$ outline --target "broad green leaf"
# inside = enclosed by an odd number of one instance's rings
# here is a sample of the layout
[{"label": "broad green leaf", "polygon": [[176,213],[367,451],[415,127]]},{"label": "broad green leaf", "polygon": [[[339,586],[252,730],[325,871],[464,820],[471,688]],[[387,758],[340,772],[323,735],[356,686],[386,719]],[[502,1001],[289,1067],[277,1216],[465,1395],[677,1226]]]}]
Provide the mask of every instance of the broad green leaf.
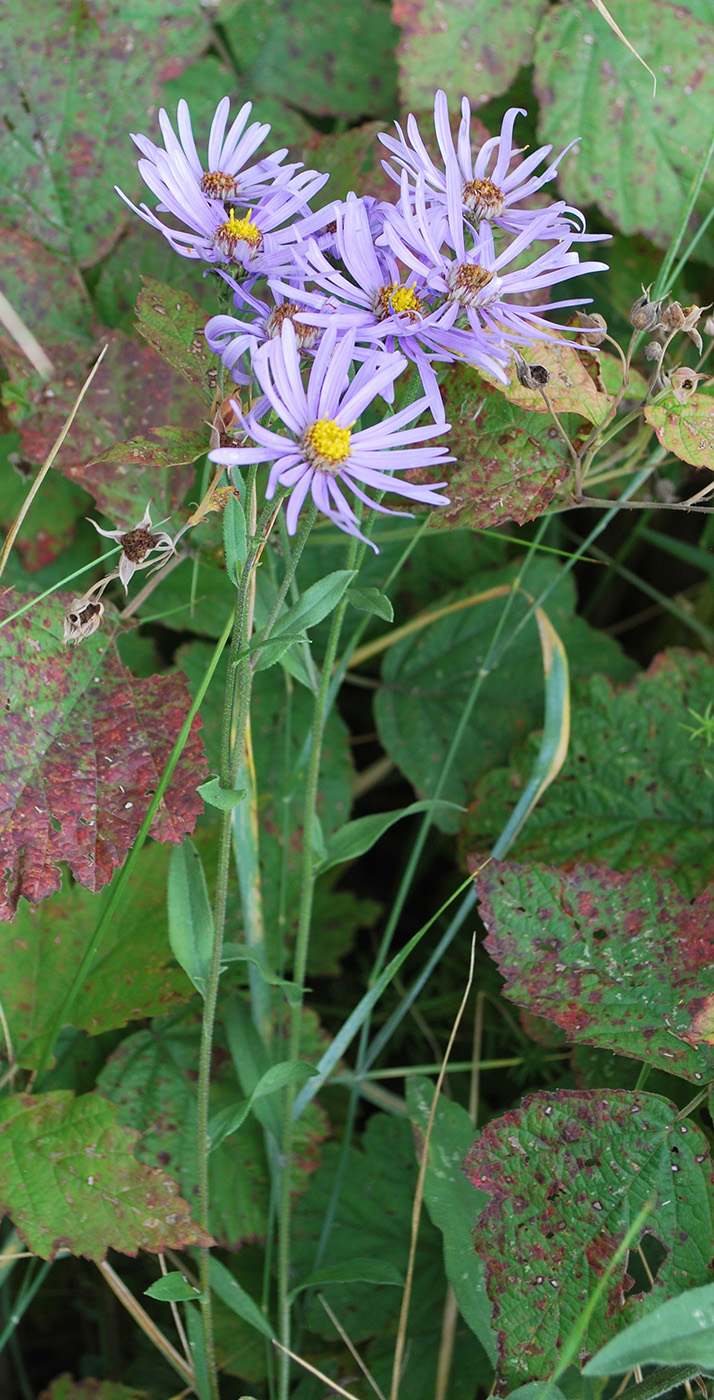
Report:
[{"label": "broad green leaf", "polygon": [[[119,1107],[118,1122],[134,1128],[140,1133],[137,1155],[141,1161],[164,1166],[179,1181],[185,1198],[193,1201],[196,1190],[196,1069],[201,1031],[194,1020],[177,1023],[155,1023],[151,1030],[140,1031],[124,1040],[99,1077],[100,1091]],[[221,1245],[234,1249],[243,1241],[265,1237],[271,1191],[261,1123],[251,1114],[237,1134],[214,1151],[209,1160],[210,1230]],[[294,1185],[299,1192],[319,1160],[319,1145],[326,1132],[326,1121],[320,1107],[311,1104],[311,1118],[299,1124]],[[216,1035],[209,1110],[210,1117],[235,1105],[240,1093],[222,1035]]]},{"label": "broad green leaf", "polygon": [[209,1150],[213,1150],[241,1127],[250,1113],[256,1101],[278,1092],[287,1085],[293,1083],[301,1083],[316,1073],[314,1067],[301,1060],[285,1061],[270,1066],[261,1077],[247,1101],[222,1110],[210,1120],[208,1132]]},{"label": "broad green leaf", "polygon": [[671,1366],[681,1362],[696,1363],[703,1373],[714,1373],[714,1283],[697,1288],[692,1288],[660,1305],[608,1342],[584,1367],[585,1376],[616,1376],[635,1367],[655,1364]]},{"label": "broad green leaf", "polygon": [[[407,1269],[411,1220],[417,1171],[411,1125],[406,1121],[375,1112],[369,1119],[360,1147],[353,1146],[343,1161],[341,1145],[336,1141],[325,1146],[323,1164],[294,1208],[293,1263],[298,1281],[336,1261],[347,1267],[366,1258],[404,1277]],[[423,1212],[420,1226],[403,1377],[404,1393],[417,1400],[433,1400],[446,1285],[441,1235]],[[330,1284],[328,1300],[338,1319],[349,1318],[349,1336],[363,1356],[367,1340],[370,1369],[385,1393],[389,1388],[395,1332],[401,1304],[400,1288],[356,1281]],[[491,1366],[476,1337],[460,1325],[456,1330],[453,1360],[456,1375],[481,1376],[487,1385]],[[306,1306],[306,1325],[320,1336],[332,1340],[335,1330],[314,1295]],[[323,1258],[316,1261],[316,1250],[334,1187],[340,1183],[335,1215]]]},{"label": "broad green leaf", "polygon": [[211,405],[217,380],[216,363],[203,334],[206,317],[193,299],[184,291],[179,291],[150,277],[144,277],[142,290],[137,301],[137,328],[157,353],[187,380],[206,405]]},{"label": "broad green leaf", "polygon": [[[442,1232],[446,1275],[454,1290],[461,1315],[479,1339],[491,1361],[495,1363],[495,1345],[490,1318],[490,1304],[486,1293],[483,1264],[473,1249],[471,1232],[488,1198],[470,1186],[462,1170],[462,1162],[473,1141],[474,1129],[468,1113],[457,1103],[442,1097],[438,1103],[429,1146],[428,1162],[424,1183],[424,1198],[432,1223]],[[413,1076],[407,1080],[407,1107],[415,1132],[418,1156],[422,1152],[433,1096],[433,1084],[428,1080]]]},{"label": "broad green leaf", "polygon": [[392,1285],[404,1288],[404,1278],[390,1263],[365,1257],[347,1260],[318,1269],[303,1280],[291,1291],[291,1298],[297,1297],[300,1293],[309,1288],[335,1284],[366,1283],[377,1285]]},{"label": "broad green leaf", "polygon": [[[451,425],[446,444],[456,460],[439,468],[438,475],[417,472],[414,480],[447,480],[449,504],[432,512],[429,528],[449,530],[466,525],[479,529],[513,520],[519,525],[540,515],[553,500],[572,469],[571,459],[554,423],[548,418],[512,403],[470,367],[451,366],[442,387],[447,420]],[[578,420],[567,418],[564,426],[574,434]]]},{"label": "broad green leaf", "polygon": [[[568,864],[586,859],[624,870],[646,863],[673,877],[690,898],[714,878],[714,850],[710,836],[714,822],[714,789],[709,774],[708,750],[704,736],[693,737],[711,699],[714,667],[709,657],[672,651],[656,658],[647,672],[639,674],[631,684],[617,689],[599,675],[574,688],[569,752],[561,773],[537,806],[513,849],[518,858]],[[463,838],[466,849],[488,849],[501,831],[532,769],[535,742],[532,738],[515,748],[509,768],[496,767],[478,783],[475,803],[465,825]]]},{"label": "broad green leaf", "polygon": [[546,1380],[546,1382],[532,1382],[519,1387],[509,1393],[507,1400],[565,1400],[563,1393],[557,1386]]},{"label": "broad green leaf", "polygon": [[238,585],[243,566],[247,557],[247,525],[243,507],[238,497],[232,495],[227,498],[223,513],[223,527],[226,567],[229,577],[234,584]]},{"label": "broad green leaf", "polygon": [[194,1300],[200,1292],[179,1272],[170,1272],[160,1278],[144,1291],[145,1295],[160,1301],[176,1302]]},{"label": "broad green leaf", "polygon": [[404,818],[428,811],[434,813],[453,810],[454,804],[437,800],[415,802],[400,810],[383,813],[377,813],[351,821],[334,833],[325,844],[324,853],[316,867],[316,873],[321,874],[333,867],[346,861],[355,859],[371,849],[381,836],[395,824]]},{"label": "broad green leaf", "polygon": [[462,93],[468,93],[474,106],[479,106],[508,89],[521,67],[532,62],[534,36],[538,21],[547,7],[547,0],[480,0],[477,17],[469,4],[441,5],[438,0],[417,0],[416,4],[396,8],[395,16],[402,26],[400,89],[403,105],[425,109],[432,108],[435,89],[444,87],[451,102],[452,115],[458,113]]},{"label": "broad green leaf", "polygon": [[[608,0],[607,8],[642,58],[659,77],[655,96],[651,76],[628,50],[589,0],[572,0],[549,9],[538,33],[533,84],[541,104],[539,134],[559,152],[578,134],[581,141],[559,167],[559,185],[565,199],[579,206],[595,203],[624,234],[644,233],[660,247],[666,247],[675,231],[690,187],[711,138],[710,112],[714,103],[714,40],[710,11],[694,17],[692,5],[678,5],[668,0]],[[702,218],[714,198],[714,171],[710,167],[696,209]],[[696,256],[712,259],[711,235],[700,242]]]},{"label": "broad green leaf", "polygon": [[70,1093],[61,1091],[35,1097],[27,1095],[9,1097],[0,1104],[0,1209],[7,1213],[33,1253],[50,1260],[60,1246],[98,1262],[104,1258],[109,1247],[133,1256],[140,1247],[153,1252],[212,1242],[202,1229],[190,1220],[190,1207],[180,1198],[175,1181],[158,1169],[147,1167],[133,1157],[137,1134],[119,1126],[115,1107],[94,1093],[75,1098]]},{"label": "broad green leaf", "polygon": [[691,905],[672,882],[645,868],[623,874],[587,865],[564,872],[541,866],[491,862],[482,869],[477,880],[481,917],[489,932],[485,946],[506,978],[505,994],[532,1013],[549,1018],[564,1030],[571,1041],[589,1043],[654,1064],[661,1069],[700,1082],[714,1075],[714,891],[711,887]]},{"label": "broad green leaf", "polygon": [[714,399],[710,393],[696,393],[682,405],[672,394],[644,407],[645,418],[654,428],[659,442],[679,458],[697,467],[714,468]]},{"label": "broad green leaf", "polygon": [[274,1335],[272,1328],[255,1302],[220,1261],[212,1255],[209,1262],[209,1275],[211,1288],[226,1306],[244,1321],[271,1340]]},{"label": "broad green leaf", "polygon": [[141,16],[136,5],[104,6],[100,15],[79,9],[69,0],[28,6],[14,0],[5,8],[0,53],[0,66],[4,75],[4,103],[0,150],[8,194],[4,209],[6,222],[14,223],[77,266],[90,267],[106,255],[132,216],[113,191],[117,182],[132,199],[142,187],[129,132],[145,130],[154,140],[157,136],[156,107],[161,97],[160,76],[169,64],[175,75],[203,49],[210,30],[196,6],[184,3],[168,24],[157,23],[155,8],[147,3]]},{"label": "broad green leaf", "polygon": [[[73,651],[61,644],[62,615],[72,598],[61,594],[51,598],[0,631],[0,683],[7,700],[3,729],[4,776],[0,783],[0,807],[5,813],[0,830],[0,863],[5,877],[0,899],[0,918],[12,918],[21,894],[35,904],[60,887],[59,861],[66,860],[77,882],[95,891],[105,885],[132,845],[190,706],[184,684],[177,675],[135,680],[121,663],[115,647],[105,632],[98,631]],[[150,832],[156,839],[177,843],[192,829],[202,805],[194,789],[206,773],[197,729],[193,730]],[[0,602],[0,613],[6,617],[24,601],[7,589]]]},{"label": "broad green leaf", "polygon": [[215,777],[202,784],[197,789],[205,803],[221,811],[230,811],[240,802],[244,800],[246,795],[245,789],[239,790],[221,787],[219,778]]},{"label": "broad green leaf", "polygon": [[[168,858],[167,848],[152,844],[142,850],[130,886],[108,928],[101,950],[80,990],[72,1010],[72,1025],[97,1036],[131,1021],[162,1013],[189,998],[192,989],[184,973],[173,966],[167,935],[165,893]],[[0,978],[3,1007],[16,1060],[23,1068],[35,1069],[44,1041],[68,992],[77,967],[93,935],[109,891],[97,897],[69,882],[63,890],[34,910],[22,898],[13,925],[0,925]]]},{"label": "broad green leaf", "polygon": [[634,1092],[556,1090],[528,1095],[520,1108],[488,1122],[463,1163],[470,1182],[491,1197],[473,1236],[476,1249],[486,1266],[487,1286],[498,1336],[498,1384],[504,1391],[526,1381],[548,1378],[557,1363],[561,1347],[630,1227],[647,1202],[651,1206],[642,1238],[655,1237],[666,1250],[648,1294],[627,1292],[627,1255],[613,1271],[589,1319],[582,1341],[583,1353],[590,1354],[663,1297],[707,1282],[711,1255],[714,1194],[708,1145],[704,1134],[690,1122],[679,1122],[676,1106],[657,1096]]},{"label": "broad green leaf", "polygon": [[169,939],[174,956],[201,995],[205,996],[206,983],[209,975],[214,939],[213,917],[200,855],[191,841],[187,839],[172,851],[169,865],[168,888],[168,906]]},{"label": "broad green leaf", "polygon": [[347,594],[349,602],[356,610],[372,614],[388,622],[393,622],[394,611],[390,600],[375,587],[351,587]]},{"label": "broad green leaf", "polygon": [[[382,744],[419,793],[429,798],[439,782],[443,765],[507,601],[503,596],[481,599],[481,592],[509,584],[515,579],[515,566],[483,573],[472,580],[471,604],[462,596],[454,599],[454,611],[438,618],[388,647],[382,669],[382,684],[375,697],[375,714]],[[478,778],[502,762],[518,735],[543,723],[543,662],[538,627],[531,617],[493,671],[484,679],[475,708],[458,747],[440,797],[464,806],[470,802]],[[572,679],[599,667],[618,677],[629,678],[633,667],[610,641],[573,616],[574,596],[571,578],[559,580],[558,566],[546,560],[533,559],[524,578],[524,588],[536,600],[544,588],[557,584],[543,606],[565,649]],[[522,620],[530,604],[521,593],[511,603],[505,635]],[[453,815],[440,815],[436,820],[441,829],[453,830],[460,824]]]},{"label": "broad green leaf", "polygon": [[[333,10],[320,4],[320,0],[304,0],[298,10],[267,9],[262,20],[265,39],[248,75],[251,83],[259,92],[284,98],[286,94],[286,72],[290,73],[289,94],[292,105],[313,116],[336,116],[353,122],[366,116],[386,115],[396,108],[396,67],[393,54],[398,34],[387,9],[375,0],[345,0]],[[243,2],[234,18],[240,17],[240,33],[235,42],[241,51],[246,24],[249,28],[255,12]]]}]

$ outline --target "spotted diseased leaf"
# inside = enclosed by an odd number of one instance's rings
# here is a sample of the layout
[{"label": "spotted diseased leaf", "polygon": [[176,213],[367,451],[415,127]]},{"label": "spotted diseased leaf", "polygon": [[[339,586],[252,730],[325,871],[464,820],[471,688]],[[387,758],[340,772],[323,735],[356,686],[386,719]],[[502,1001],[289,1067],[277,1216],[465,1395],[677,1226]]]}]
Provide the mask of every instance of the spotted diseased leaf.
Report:
[{"label": "spotted diseased leaf", "polygon": [[100,1263],[110,1248],[135,1256],[140,1248],[153,1252],[195,1244],[211,1245],[211,1237],[190,1219],[190,1209],[180,1196],[176,1183],[161,1171],[138,1162],[132,1153],[138,1134],[117,1125],[115,1107],[95,1093],[74,1098],[70,1091],[58,1091],[41,1096],[17,1095],[0,1103],[0,1210],[7,1213],[32,1252],[50,1260],[61,1247]]},{"label": "spotted diseased leaf", "polygon": [[635,1293],[626,1257],[616,1266],[588,1321],[578,1358],[581,1362],[614,1335],[663,1300],[709,1280],[714,1202],[714,1178],[705,1134],[688,1122],[678,1122],[676,1106],[657,1096],[625,1091],[556,1092],[530,1094],[520,1108],[490,1122],[465,1158],[464,1170],[474,1186],[492,1197],[474,1231],[475,1248],[485,1264],[499,1354],[496,1391],[503,1396],[519,1384],[548,1377],[557,1362],[560,1350],[634,1220],[647,1202],[651,1207],[642,1236],[658,1241],[665,1253],[648,1294]]},{"label": "spotted diseased leaf", "polygon": [[[149,346],[138,344],[117,330],[103,337],[109,346],[56,460],[63,474],[92,494],[100,510],[121,525],[140,519],[149,500],[153,501],[159,514],[168,515],[178,507],[194,477],[192,467],[146,465],[128,451],[119,459],[102,460],[104,452],[134,435],[147,438],[158,423],[168,423],[188,434],[191,442],[200,430],[206,412],[198,397]],[[10,405],[10,419],[21,435],[21,450],[32,463],[44,461],[66,421],[100,348],[78,361],[76,347],[49,346],[58,374],[47,385],[31,372],[18,351],[8,363],[16,403]],[[194,454],[181,449],[181,462],[190,463]]]},{"label": "spotted diseased leaf", "polygon": [[27,6],[15,0],[5,9],[0,48],[4,98],[0,113],[0,151],[8,194],[4,210],[6,222],[14,222],[39,241],[81,267],[91,266],[107,254],[132,215],[113,190],[116,181],[131,198],[142,188],[129,132],[152,129],[163,78],[177,77],[205,43],[207,28],[195,5],[186,6],[163,24],[149,5],[128,7],[113,0],[102,0],[90,9],[65,0]]},{"label": "spotted diseased leaf", "polygon": [[468,367],[451,366],[442,389],[447,420],[452,426],[445,442],[456,461],[439,468],[439,477],[420,468],[407,473],[410,480],[419,483],[446,479],[449,504],[431,513],[430,526],[435,529],[482,528],[512,520],[520,524],[538,516],[551,503],[571,469],[570,457],[553,421],[515,405]]},{"label": "spotted diseased leaf", "polygon": [[137,302],[137,328],[157,353],[186,379],[206,405],[211,405],[217,382],[216,357],[210,352],[204,333],[206,315],[185,291],[178,291],[150,277],[142,277],[142,289]]},{"label": "spotted diseased leaf", "polygon": [[645,407],[645,418],[655,430],[658,441],[677,457],[697,467],[714,468],[714,397],[707,393],[696,393],[683,404],[679,403],[673,394]]},{"label": "spotted diseased leaf", "polygon": [[[542,343],[520,347],[521,358],[529,365],[537,364],[545,368],[549,376],[545,389],[549,403],[558,415],[566,413],[577,414],[593,424],[600,422],[610,406],[610,396],[598,385],[599,363],[587,350],[576,348],[563,337],[551,344]],[[539,390],[524,388],[512,366],[510,371],[511,383],[501,391],[510,402],[530,411],[551,414],[548,405]]]},{"label": "spotted diseased leaf", "polygon": [[39,1400],[146,1400],[146,1393],[114,1381],[89,1378],[75,1381],[68,1372],[54,1379],[47,1388],[40,1393]]},{"label": "spotted diseased leaf", "polygon": [[470,0],[452,0],[447,7],[438,0],[395,0],[392,16],[403,32],[398,55],[400,66],[400,89],[403,105],[419,108],[431,108],[435,89],[444,87],[451,102],[459,102],[463,93],[467,92],[473,105],[478,106],[508,89],[521,66],[531,63],[537,23],[547,6],[546,0],[480,0],[477,12]]},{"label": "spotted diseased leaf", "polygon": [[[105,933],[101,947],[75,999],[71,1015],[72,1025],[94,1036],[144,1017],[163,1014],[191,997],[194,989],[182,970],[175,965],[168,938],[166,906],[168,852],[165,846],[150,843],[140,854],[128,891],[123,895]],[[3,1009],[16,1062],[26,1069],[36,1068],[54,1022],[65,1001],[78,966],[87,949],[103,910],[107,890],[97,897],[69,882],[59,893],[35,910],[21,899],[13,925],[0,925],[0,981]],[[126,935],[129,928],[140,929],[140,941]]]},{"label": "spotted diseased leaf", "polygon": [[192,429],[187,429],[165,426],[150,429],[152,438],[136,437],[125,443],[118,443],[101,454],[96,463],[129,463],[136,466],[159,467],[175,467],[194,461],[208,450],[209,444],[208,427]]},{"label": "spotted diseased leaf", "polygon": [[[561,773],[541,799],[513,849],[518,858],[566,864],[590,859],[621,870],[645,863],[674,878],[682,891],[691,897],[714,880],[714,787],[705,739],[693,735],[711,700],[714,668],[710,657],[674,651],[661,654],[627,686],[616,688],[603,676],[595,675],[574,687],[569,752]],[[513,750],[510,767],[495,767],[480,780],[474,805],[463,826],[466,849],[488,849],[504,825],[529,778],[534,758],[533,739]]]},{"label": "spotted diseased leaf", "polygon": [[[549,7],[538,32],[533,85],[540,102],[539,136],[561,150],[578,134],[581,138],[559,169],[559,187],[567,200],[580,207],[595,203],[623,234],[645,233],[659,248],[666,248],[675,233],[692,181],[702,167],[711,132],[702,116],[714,104],[714,37],[709,4],[678,4],[673,0],[607,0],[610,14],[658,80],[655,94],[651,75],[625,46],[590,0],[568,0],[563,4]],[[696,224],[707,214],[714,194],[714,177],[709,166],[696,204]],[[714,249],[710,234],[698,244],[697,255],[711,261]]]},{"label": "spotted diseased leaf", "polygon": [[[66,860],[77,882],[94,891],[105,885],[125,858],[137,834],[190,706],[184,682],[178,675],[135,679],[121,662],[108,633],[97,632],[73,651],[61,645],[62,616],[70,595],[56,595],[0,630],[0,685],[5,707],[3,730],[3,771],[0,781],[0,919],[12,918],[21,894],[34,905],[60,887],[59,861]],[[206,771],[196,722],[152,826],[154,839],[178,843],[191,831],[204,805],[196,790]],[[24,600],[8,589],[0,599],[0,617],[8,617]]]},{"label": "spotted diseased leaf", "polygon": [[690,904],[671,881],[643,868],[623,874],[587,865],[565,872],[544,866],[491,862],[476,877],[481,917],[489,932],[485,945],[506,979],[505,994],[531,1013],[549,1018],[566,1033],[571,1042],[583,1042],[639,1059],[698,1083],[714,1076],[714,886]]}]

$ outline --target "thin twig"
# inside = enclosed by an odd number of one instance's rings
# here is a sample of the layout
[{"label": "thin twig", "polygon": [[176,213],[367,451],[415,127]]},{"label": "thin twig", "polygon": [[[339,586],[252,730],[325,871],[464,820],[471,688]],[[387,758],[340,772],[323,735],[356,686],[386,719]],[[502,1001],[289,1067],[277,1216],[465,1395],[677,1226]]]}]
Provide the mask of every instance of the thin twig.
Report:
[{"label": "thin twig", "polygon": [[27,514],[68,433],[83,399],[93,380],[109,347],[106,343],[99,356],[81,388],[69,415],[29,491],[16,519],[10,529],[0,554],[0,576],[2,575],[14,542]]},{"label": "thin twig", "polygon": [[361,1359],[352,1342],[322,1294],[318,1292],[317,1296],[319,1301],[348,1350],[370,1385],[380,1400],[385,1400],[384,1395],[365,1363]]},{"label": "thin twig", "polygon": [[273,1338],[273,1345],[295,1362],[324,1383],[330,1391],[335,1392],[340,1395],[346,1400],[358,1400],[353,1395],[324,1373],[283,1345],[275,1338]]},{"label": "thin twig", "polygon": [[195,1389],[196,1383],[194,1371],[163,1334],[120,1278],[105,1260],[96,1265],[115,1295],[156,1348],[160,1351],[191,1389]]}]

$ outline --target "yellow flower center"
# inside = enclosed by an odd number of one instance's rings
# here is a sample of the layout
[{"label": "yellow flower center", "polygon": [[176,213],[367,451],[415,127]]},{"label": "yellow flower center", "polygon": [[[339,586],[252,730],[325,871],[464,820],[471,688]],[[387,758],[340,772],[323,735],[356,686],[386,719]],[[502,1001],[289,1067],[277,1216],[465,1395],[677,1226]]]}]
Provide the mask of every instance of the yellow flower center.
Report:
[{"label": "yellow flower center", "polygon": [[503,191],[489,179],[475,179],[464,184],[462,192],[462,202],[471,213],[478,219],[486,219],[499,217],[503,212],[505,201]]},{"label": "yellow flower center", "polygon": [[323,418],[313,423],[304,434],[301,443],[306,459],[317,470],[332,475],[338,475],[340,469],[349,456],[350,448],[351,432],[349,428],[343,428],[329,418]]},{"label": "yellow flower center", "polygon": [[228,258],[232,258],[238,243],[243,242],[247,244],[252,258],[262,249],[263,236],[260,230],[252,220],[252,210],[245,217],[236,219],[234,209],[231,209],[228,220],[219,226],[214,236],[214,246]]},{"label": "yellow flower center", "polygon": [[200,184],[201,191],[212,199],[223,200],[237,196],[239,191],[238,179],[221,171],[203,172]]},{"label": "yellow flower center", "polygon": [[380,288],[375,299],[375,310],[379,320],[386,320],[392,315],[405,315],[410,321],[416,321],[421,317],[423,310],[421,302],[412,288],[401,285],[395,282],[384,286]]}]

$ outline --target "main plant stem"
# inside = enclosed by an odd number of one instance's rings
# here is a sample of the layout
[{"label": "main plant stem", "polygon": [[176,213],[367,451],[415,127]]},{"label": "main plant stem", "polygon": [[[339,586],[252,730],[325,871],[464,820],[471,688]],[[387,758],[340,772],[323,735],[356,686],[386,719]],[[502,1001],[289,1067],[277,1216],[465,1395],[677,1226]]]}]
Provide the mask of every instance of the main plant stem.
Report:
[{"label": "main plant stem", "polygon": [[[332,677],[347,600],[343,598],[334,612],[323,665],[320,685],[315,701],[305,792],[299,918],[292,980],[301,993],[291,1007],[288,1058],[292,1060],[299,1058],[302,1026],[302,1011],[314,891],[314,842],[316,807],[323,737],[328,708]],[[282,1347],[289,1348],[291,1337],[290,1273],[292,1163],[294,1134],[293,1111],[296,1087],[288,1086],[285,1093],[278,1251],[279,1331]],[[287,1400],[290,1374],[290,1357],[281,1349],[278,1392],[279,1400]],[[356,542],[351,545],[348,568],[354,567],[357,550]]]},{"label": "main plant stem", "polygon": [[[240,577],[225,687],[221,734],[220,784],[223,789],[234,789],[243,756],[249,719],[253,669],[248,648],[252,614],[251,595],[255,571],[276,515],[274,503],[263,511]],[[221,812],[218,858],[214,904],[214,937],[210,970],[205,989],[198,1071],[197,1106],[198,1207],[199,1222],[205,1230],[209,1230],[209,1145],[208,1132],[211,1064],[226,915],[227,891],[230,866],[232,811]],[[219,1400],[213,1329],[213,1315],[210,1282],[210,1250],[202,1247],[199,1264],[203,1329],[211,1400]],[[277,602],[266,629],[266,638],[277,617],[280,605],[292,579],[304,544],[315,517],[315,511],[309,513],[292,556],[287,562],[286,571]],[[254,490],[255,468],[248,482],[249,491]]]}]

